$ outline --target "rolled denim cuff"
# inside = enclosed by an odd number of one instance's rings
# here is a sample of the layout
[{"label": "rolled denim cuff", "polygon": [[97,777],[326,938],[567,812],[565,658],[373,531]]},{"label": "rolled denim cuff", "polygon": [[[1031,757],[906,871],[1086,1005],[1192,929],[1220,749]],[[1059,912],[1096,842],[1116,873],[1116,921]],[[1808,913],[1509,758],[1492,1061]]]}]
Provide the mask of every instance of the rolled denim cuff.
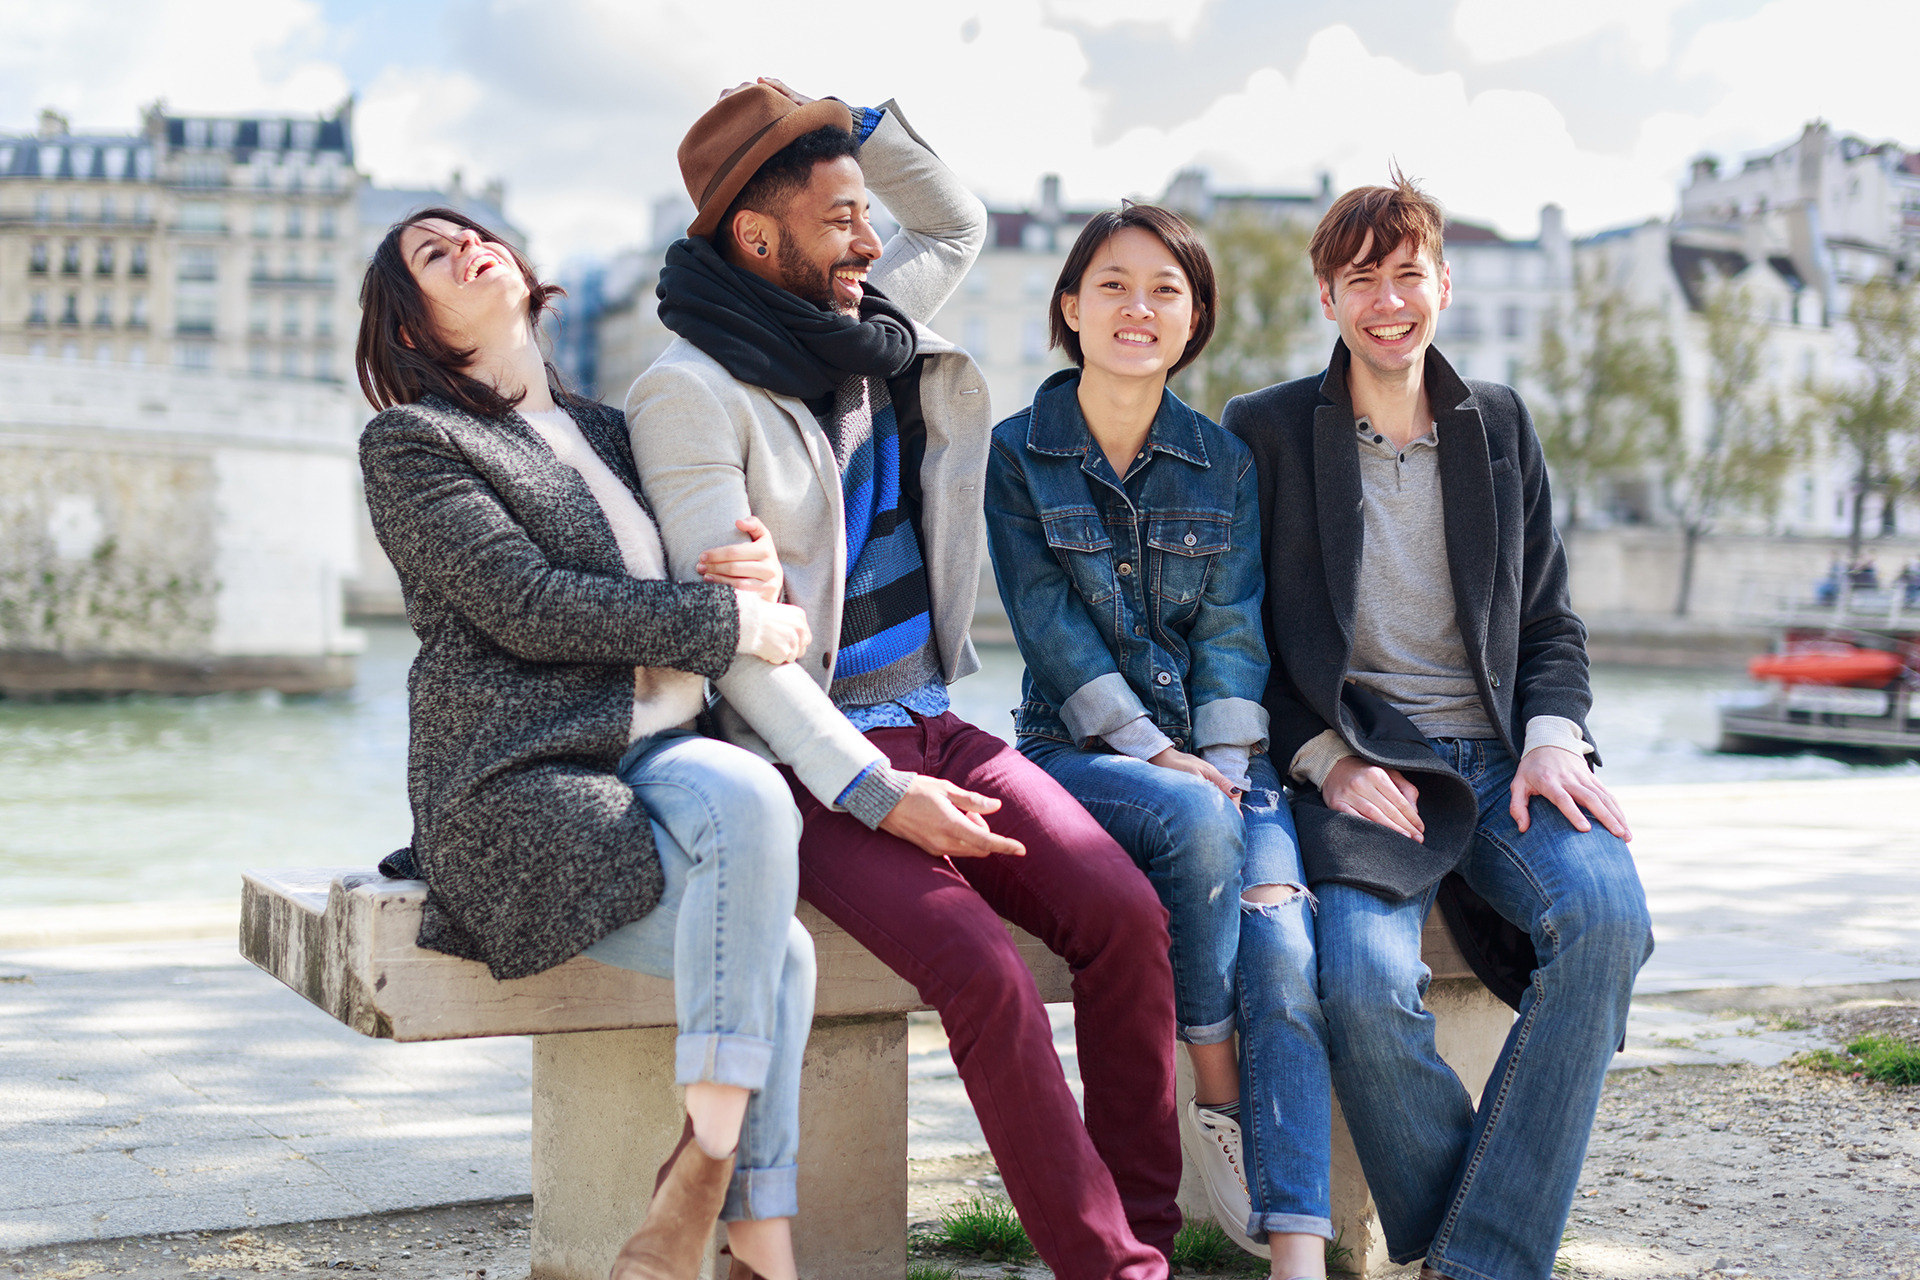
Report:
[{"label": "rolled denim cuff", "polygon": [[1196,750],[1218,745],[1241,746],[1249,748],[1264,747],[1268,739],[1269,713],[1258,701],[1234,697],[1215,700],[1196,706],[1193,715],[1193,739]]},{"label": "rolled denim cuff", "polygon": [[683,1032],[677,1036],[675,1046],[676,1083],[684,1086],[695,1083],[711,1083],[757,1090],[765,1086],[773,1055],[773,1043],[768,1040],[735,1034]]},{"label": "rolled denim cuff", "polygon": [[1061,719],[1078,744],[1097,738],[1104,739],[1107,734],[1146,714],[1147,710],[1122,674],[1109,671],[1082,686],[1066,699],[1060,710]]},{"label": "rolled denim cuff", "polygon": [[766,1169],[735,1169],[720,1216],[723,1221],[763,1220],[797,1217],[797,1165],[790,1164]]},{"label": "rolled denim cuff", "polygon": [[841,807],[871,830],[877,830],[895,805],[904,797],[917,774],[909,771],[896,770],[884,763],[877,763],[864,772],[840,800]]},{"label": "rolled denim cuff", "polygon": [[1528,718],[1524,734],[1522,756],[1539,747],[1548,746],[1558,747],[1583,755],[1591,754],[1594,749],[1584,738],[1577,723],[1567,718],[1548,715],[1540,715]]},{"label": "rolled denim cuff", "polygon": [[1330,1218],[1299,1214],[1251,1214],[1246,1229],[1249,1237],[1258,1242],[1264,1242],[1269,1234],[1309,1234],[1330,1240],[1335,1237]]},{"label": "rolled denim cuff", "polygon": [[1336,730],[1326,729],[1298,749],[1289,765],[1289,773],[1292,778],[1318,788],[1322,786],[1331,768],[1343,758],[1355,754]]},{"label": "rolled denim cuff", "polygon": [[1104,735],[1107,745],[1115,751],[1143,761],[1150,760],[1164,750],[1173,745],[1172,740],[1154,724],[1150,716],[1143,713],[1123,726]]},{"label": "rolled denim cuff", "polygon": [[1235,1017],[1231,1015],[1218,1023],[1195,1027],[1181,1026],[1176,1029],[1177,1038],[1186,1044],[1206,1045],[1222,1043],[1230,1039],[1234,1033],[1236,1026]]},{"label": "rolled denim cuff", "polygon": [[1215,745],[1201,749],[1198,753],[1202,759],[1220,772],[1229,783],[1244,793],[1253,789],[1249,773],[1250,750],[1247,746],[1225,745]]}]

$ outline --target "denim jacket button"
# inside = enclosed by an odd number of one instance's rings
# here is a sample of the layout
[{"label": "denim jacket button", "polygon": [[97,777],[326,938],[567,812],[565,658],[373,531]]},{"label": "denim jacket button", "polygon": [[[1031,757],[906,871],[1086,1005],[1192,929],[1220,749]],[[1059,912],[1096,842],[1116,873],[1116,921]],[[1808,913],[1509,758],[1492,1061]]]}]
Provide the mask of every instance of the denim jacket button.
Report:
[{"label": "denim jacket button", "polygon": [[1184,545],[1191,547],[1195,545],[1197,540],[1196,536],[1191,533],[1187,533],[1183,540]]},{"label": "denim jacket button", "polygon": [[1137,623],[1132,630],[1134,636],[1139,637],[1145,637],[1145,626]]},{"label": "denim jacket button", "polygon": [[1164,687],[1171,683],[1171,676],[1168,672],[1162,671],[1155,675],[1155,682],[1159,685]]},{"label": "denim jacket button", "polygon": [[1121,562],[1117,567],[1118,574],[1123,577],[1130,576],[1132,572],[1132,567],[1130,563],[1126,562]]}]

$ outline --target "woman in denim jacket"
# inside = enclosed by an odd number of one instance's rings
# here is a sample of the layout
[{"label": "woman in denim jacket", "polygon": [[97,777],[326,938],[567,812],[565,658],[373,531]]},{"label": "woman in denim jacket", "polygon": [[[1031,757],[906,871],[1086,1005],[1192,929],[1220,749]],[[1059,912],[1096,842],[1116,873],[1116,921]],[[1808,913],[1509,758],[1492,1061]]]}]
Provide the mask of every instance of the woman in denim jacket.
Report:
[{"label": "woman in denim jacket", "polygon": [[986,493],[990,555],[1027,671],[1016,722],[1018,748],[1078,798],[1145,871],[1170,913],[1178,1027],[1193,1069],[1196,1097],[1182,1112],[1183,1144],[1203,1172],[1216,1218],[1245,1248],[1271,1258],[1275,1278],[1324,1276],[1323,1240],[1331,1236],[1329,1189],[1330,1090],[1325,1028],[1315,993],[1312,914],[1288,803],[1267,755],[1260,520],[1250,453],[1243,444],[1165,389],[1167,378],[1197,357],[1213,329],[1217,298],[1211,265],[1195,234],[1178,215],[1149,205],[1096,214],[1075,242],[1052,294],[1051,337],[1080,366],[1048,378],[1029,407],[994,429]]}]

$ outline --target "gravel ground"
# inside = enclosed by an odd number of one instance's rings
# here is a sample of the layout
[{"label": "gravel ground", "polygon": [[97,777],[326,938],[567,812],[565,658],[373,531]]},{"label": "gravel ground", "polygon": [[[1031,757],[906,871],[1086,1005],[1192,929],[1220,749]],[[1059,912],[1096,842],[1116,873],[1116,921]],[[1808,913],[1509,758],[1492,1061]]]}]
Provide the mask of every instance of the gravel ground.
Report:
[{"label": "gravel ground", "polygon": [[[1700,1277],[1793,1280],[1833,1277],[1920,1280],[1920,1087],[1896,1089],[1789,1066],[1772,1067],[1672,1066],[1610,1074],[1561,1256],[1561,1274],[1583,1280],[1677,1280]],[[19,1250],[0,1255],[0,1269],[36,1280],[134,1274],[152,1280],[251,1280],[321,1269],[371,1271],[402,1280],[523,1280],[529,1270],[528,1204],[525,1200],[219,1232],[184,1233]],[[1705,1013],[1739,1010],[1784,1026],[1818,1026],[1839,1043],[1863,1034],[1890,1034],[1920,1046],[1920,991],[1902,988],[1830,992],[1814,1006],[1807,991],[1720,992],[1661,998]],[[925,1243],[942,1210],[975,1195],[1003,1193],[992,1159],[981,1156],[917,1161],[910,1166],[909,1207],[918,1262],[953,1268],[964,1278],[1050,1275],[1035,1262],[1020,1266],[943,1255]]]}]

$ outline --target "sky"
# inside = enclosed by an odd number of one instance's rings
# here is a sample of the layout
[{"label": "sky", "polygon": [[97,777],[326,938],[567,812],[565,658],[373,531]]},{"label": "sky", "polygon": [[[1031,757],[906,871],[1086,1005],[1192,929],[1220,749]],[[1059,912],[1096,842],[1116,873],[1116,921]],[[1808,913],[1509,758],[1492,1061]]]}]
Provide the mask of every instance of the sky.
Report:
[{"label": "sky", "polygon": [[184,113],[328,112],[352,94],[358,166],[378,183],[408,186],[504,179],[509,210],[545,266],[609,254],[648,237],[655,202],[681,189],[674,153],[682,134],[721,88],[761,74],[863,106],[895,98],[918,132],[992,205],[1024,207],[1043,173],[1057,173],[1072,208],[1156,195],[1182,166],[1207,167],[1217,187],[1307,190],[1327,171],[1338,189],[1382,180],[1395,162],[1460,216],[1529,238],[1544,202],[1560,203],[1577,234],[1669,215],[1690,159],[1705,152],[1730,160],[1789,141],[1814,117],[1859,136],[1920,147],[1920,101],[1911,72],[1920,8],[1909,0],[1381,0],[1362,6],[1323,0],[958,0],[816,7],[738,0],[0,0],[0,132],[31,131],[42,107],[58,108],[79,127],[129,131],[156,98]]}]

